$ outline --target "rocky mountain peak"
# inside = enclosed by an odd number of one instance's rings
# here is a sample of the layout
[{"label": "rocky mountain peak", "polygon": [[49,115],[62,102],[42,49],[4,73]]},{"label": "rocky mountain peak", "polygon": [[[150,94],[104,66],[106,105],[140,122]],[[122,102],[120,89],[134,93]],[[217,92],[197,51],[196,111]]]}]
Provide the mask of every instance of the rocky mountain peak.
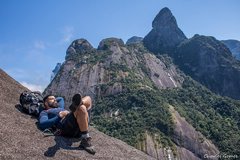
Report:
[{"label": "rocky mountain peak", "polygon": [[74,40],[68,48],[66,52],[66,56],[65,59],[68,60],[70,58],[79,54],[85,54],[86,52],[90,52],[95,49],[93,47],[86,39],[81,38],[81,39]]},{"label": "rocky mountain peak", "polygon": [[104,39],[99,43],[98,50],[101,50],[110,49],[111,46],[115,46],[117,47],[124,46],[124,43],[122,39],[115,38],[111,37],[113,38],[108,38]]},{"label": "rocky mountain peak", "polygon": [[[133,88],[152,88],[155,86],[159,88],[171,88],[180,87],[182,82],[182,77],[177,72],[175,66],[167,63],[166,64],[148,51],[145,48],[142,43],[135,46],[124,45],[123,39],[113,38],[108,38],[101,41],[97,49],[92,54],[89,50],[88,54],[81,56],[81,55],[74,57],[70,60],[66,60],[63,64],[60,71],[45,91],[45,94],[61,95],[66,98],[66,104],[70,104],[71,96],[78,91],[84,95],[93,95],[93,97],[100,96],[113,95],[128,90],[132,89],[132,84],[127,82],[133,81],[137,85]],[[145,82],[147,78],[148,83]]]},{"label": "rocky mountain peak", "polygon": [[154,29],[158,30],[164,27],[171,27],[175,28],[178,27],[177,24],[176,20],[169,8],[166,7],[161,10],[160,11],[155,18],[152,23],[153,30]]},{"label": "rocky mountain peak", "polygon": [[[225,57],[226,58],[233,58],[229,49],[222,43],[214,37],[210,36],[206,36],[197,34],[196,33],[193,37],[184,43],[183,42],[180,46],[185,44],[189,42],[193,44],[196,44],[199,48],[199,50],[205,50],[214,52],[214,54]],[[208,47],[211,46],[213,47]]]},{"label": "rocky mountain peak", "polygon": [[175,18],[171,12],[167,7],[164,7],[157,15],[152,23],[152,29],[147,36],[145,36],[143,41],[145,46],[151,51],[155,53],[169,53],[173,51],[175,47],[187,38],[178,26]]},{"label": "rocky mountain peak", "polygon": [[142,37],[134,36],[130,38],[129,38],[126,43],[127,45],[130,44],[134,44],[142,42],[143,38]]},{"label": "rocky mountain peak", "polygon": [[181,43],[177,48],[173,58],[175,62],[179,67],[182,70],[196,80],[208,87],[212,91],[221,95],[228,96],[236,99],[240,98],[239,91],[240,93],[240,87],[235,87],[240,85],[239,81],[240,73],[240,64],[231,54],[230,50],[220,41],[213,37],[209,36],[205,36],[196,34],[191,38]]}]

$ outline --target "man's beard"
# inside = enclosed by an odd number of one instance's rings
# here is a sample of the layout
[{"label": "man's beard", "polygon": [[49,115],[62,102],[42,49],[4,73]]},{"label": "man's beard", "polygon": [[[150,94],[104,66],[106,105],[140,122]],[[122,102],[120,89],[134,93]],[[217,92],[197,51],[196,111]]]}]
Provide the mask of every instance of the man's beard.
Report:
[{"label": "man's beard", "polygon": [[56,102],[49,103],[48,101],[48,106],[51,108],[57,108],[58,107],[58,103]]}]

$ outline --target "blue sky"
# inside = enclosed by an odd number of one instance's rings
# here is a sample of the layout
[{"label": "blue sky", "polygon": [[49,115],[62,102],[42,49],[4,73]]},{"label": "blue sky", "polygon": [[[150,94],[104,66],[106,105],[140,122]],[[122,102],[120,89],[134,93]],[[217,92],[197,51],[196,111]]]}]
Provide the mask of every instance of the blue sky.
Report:
[{"label": "blue sky", "polygon": [[196,33],[202,35],[213,36],[220,40],[233,39],[240,40],[240,0],[141,0],[67,0],[33,0],[0,0],[0,67],[11,76],[19,82],[33,90],[42,90],[50,83],[50,75],[56,64],[64,62],[66,50],[73,40],[81,38],[86,38],[95,48],[103,38],[115,37],[120,38],[125,42],[132,36],[139,36],[144,37],[151,29],[152,22],[155,17],[162,8],[167,7],[171,10],[176,19],[179,27],[189,39]]}]

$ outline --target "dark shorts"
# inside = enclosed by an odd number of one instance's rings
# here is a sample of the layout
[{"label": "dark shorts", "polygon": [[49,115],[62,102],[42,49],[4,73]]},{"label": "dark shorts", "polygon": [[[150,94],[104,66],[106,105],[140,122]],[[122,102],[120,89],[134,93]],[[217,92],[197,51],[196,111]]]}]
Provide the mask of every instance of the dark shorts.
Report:
[{"label": "dark shorts", "polygon": [[76,119],[73,113],[71,111],[65,118],[61,120],[57,126],[61,131],[61,135],[63,136],[72,137],[80,137],[81,135],[81,133]]}]

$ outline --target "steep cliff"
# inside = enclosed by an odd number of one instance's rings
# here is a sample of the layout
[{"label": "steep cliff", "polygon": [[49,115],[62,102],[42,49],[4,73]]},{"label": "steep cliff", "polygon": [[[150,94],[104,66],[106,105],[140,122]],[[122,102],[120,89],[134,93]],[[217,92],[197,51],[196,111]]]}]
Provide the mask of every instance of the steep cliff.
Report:
[{"label": "steep cliff", "polygon": [[[192,154],[202,159],[205,159],[204,155],[217,155],[220,153],[216,146],[204,136],[199,132],[190,124],[186,121],[184,117],[181,117],[177,111],[175,110],[173,106],[170,106],[169,108],[171,112],[173,119],[175,123],[174,134],[174,141],[179,147],[178,146],[177,151],[182,157],[180,158],[187,159],[191,159],[188,155],[180,153],[184,150],[188,150],[187,151],[195,154]],[[217,157],[216,157],[212,159],[217,159]]]},{"label": "steep cliff", "polygon": [[172,14],[170,10],[167,8],[163,8],[158,14],[155,18],[152,23],[152,30],[144,37],[143,41],[145,46],[151,51],[155,53],[170,53],[174,50],[177,45],[186,39],[188,39],[186,37],[179,27],[178,28],[177,22],[175,18]]},{"label": "steep cliff", "polygon": [[[183,32],[179,29],[175,18],[171,12],[168,8],[163,8],[155,18],[152,23],[153,28],[148,35],[145,36],[143,41],[146,48],[153,52],[157,55],[162,54],[167,54],[173,58],[175,64],[179,66],[182,71],[208,88],[212,91],[223,96],[226,96],[237,99],[240,99],[240,88],[235,86],[240,86],[240,62],[234,59],[230,51],[231,49],[235,55],[238,48],[237,42],[224,41],[222,42],[217,40],[213,37],[196,35],[189,39],[186,38]],[[229,46],[230,50],[225,46]],[[222,44],[225,43],[226,45]]]},{"label": "steep cliff", "polygon": [[57,63],[55,67],[52,71],[51,78],[50,77],[50,82],[51,82],[59,71],[61,67],[61,63]]},{"label": "steep cliff", "polygon": [[[197,153],[197,148],[192,148],[186,145],[182,146],[178,142],[174,140],[174,131],[182,125],[176,127],[172,118],[173,117],[166,102],[157,92],[162,89],[180,88],[184,80],[183,76],[175,67],[172,63],[169,57],[163,56],[157,57],[146,49],[141,42],[125,45],[121,39],[113,38],[109,38],[101,41],[97,49],[90,47],[86,49],[75,52],[69,52],[69,48],[67,51],[66,59],[55,78],[45,91],[44,94],[51,94],[64,96],[68,105],[73,94],[79,92],[83,94],[93,96],[95,103],[95,107],[93,110],[93,123],[102,131],[110,135],[121,139],[154,157],[160,159],[169,159],[169,155],[173,159],[185,159],[189,157],[196,159],[200,158],[210,150],[213,150],[213,154],[219,152],[213,144],[208,148],[200,144],[196,147],[202,151]],[[72,51],[78,48],[85,48],[82,46],[92,46],[87,40],[80,39],[73,42],[69,47]],[[184,141],[191,144],[195,143],[195,139],[191,138],[186,134]],[[195,135],[200,134],[194,130],[190,132]],[[141,115],[145,115],[143,118]],[[179,135],[178,131],[176,135]]]},{"label": "steep cliff", "polygon": [[211,90],[224,96],[228,96],[236,99],[240,99],[240,88],[235,86],[240,86],[240,62],[235,59],[232,55],[228,48],[221,42],[212,37],[196,35],[190,39],[185,41],[178,46],[176,52],[173,56],[176,64],[187,74],[207,87]]},{"label": "steep cliff", "polygon": [[[162,144],[158,142],[161,141],[162,136],[161,138],[158,134],[153,134],[146,132],[144,135],[145,141],[139,142],[138,141],[137,148],[138,148],[144,151],[150,155],[160,160],[171,159],[176,159],[191,160],[195,159],[198,160],[202,159],[206,159],[206,155],[219,155],[220,153],[219,151],[214,144],[198,131],[190,124],[185,120],[185,118],[180,116],[178,112],[174,109],[174,107],[170,105],[169,108],[172,117],[174,122],[174,127],[173,136],[172,140],[174,141],[174,146],[171,147],[162,145]],[[217,159],[219,158],[215,157],[211,159]]]},{"label": "steep cliff", "polygon": [[92,95],[93,97],[110,95],[120,93],[135,87],[148,88],[152,88],[156,87],[160,89],[179,87],[183,79],[177,72],[175,66],[167,66],[154,55],[144,48],[142,43],[127,45],[125,45],[121,39],[114,38],[110,38],[101,41],[97,49],[92,48],[88,41],[82,39],[74,41],[67,50],[66,59],[55,78],[45,91],[45,95],[51,93],[57,95],[65,96],[67,104],[69,104],[72,95],[78,92],[82,93],[84,95]]},{"label": "steep cliff", "polygon": [[236,59],[240,60],[240,41],[236,40],[222,40],[222,41],[229,49],[232,53],[232,54]]}]

